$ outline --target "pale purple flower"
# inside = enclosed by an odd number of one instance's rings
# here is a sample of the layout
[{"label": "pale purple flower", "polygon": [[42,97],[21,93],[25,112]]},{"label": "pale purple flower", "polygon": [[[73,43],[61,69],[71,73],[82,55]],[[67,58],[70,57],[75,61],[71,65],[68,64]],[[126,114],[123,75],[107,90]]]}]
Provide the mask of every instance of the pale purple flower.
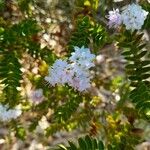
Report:
[{"label": "pale purple flower", "polygon": [[43,91],[42,89],[37,89],[32,91],[31,90],[30,98],[33,103],[38,104],[42,102],[44,100]]},{"label": "pale purple flower", "polygon": [[113,28],[112,27],[116,28],[120,26],[122,22],[122,18],[120,13],[119,10],[120,9],[113,9],[113,11],[109,11],[109,16],[108,14],[109,23],[108,21],[109,28]]},{"label": "pale purple flower", "polygon": [[68,84],[73,87],[75,89],[82,92],[83,91],[84,91],[91,87],[90,80],[90,78],[86,76],[77,76],[75,77],[71,80],[73,81]]},{"label": "pale purple flower", "polygon": [[74,47],[75,51],[76,52],[71,53],[71,57],[66,61],[60,59],[56,61],[53,65],[49,70],[49,75],[45,77],[45,80],[51,84],[53,86],[57,85],[55,84],[63,85],[67,83],[70,86],[79,91],[83,91],[88,90],[86,89],[90,87],[90,80],[91,78],[89,69],[94,66],[94,64],[93,60],[95,59],[95,55],[93,53],[92,55],[90,51],[88,48],[84,48],[84,46],[80,48],[78,47]]}]

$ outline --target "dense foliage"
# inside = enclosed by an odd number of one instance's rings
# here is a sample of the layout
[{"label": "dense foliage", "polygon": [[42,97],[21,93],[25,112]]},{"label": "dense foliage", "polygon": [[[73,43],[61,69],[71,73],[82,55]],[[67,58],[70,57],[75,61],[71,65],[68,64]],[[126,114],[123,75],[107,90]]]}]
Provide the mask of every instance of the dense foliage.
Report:
[{"label": "dense foliage", "polygon": [[[147,133],[147,129],[150,125],[150,57],[149,48],[150,8],[150,2],[146,0],[142,0],[138,2],[130,1],[122,2],[98,0],[67,0],[57,1],[47,2],[32,0],[17,0],[7,1],[1,0],[0,3],[0,98],[0,128],[6,128],[8,132],[2,136],[3,140],[16,138],[25,141],[31,136],[37,136],[46,137],[46,142],[41,140],[43,145],[45,145],[49,148],[60,150],[133,150],[139,144],[150,137]],[[77,136],[71,140],[64,144],[52,146],[48,138],[51,138],[64,131],[68,133],[77,132]],[[57,8],[59,13],[55,15]],[[59,21],[58,15],[61,16]],[[56,28],[52,27],[56,25]],[[7,143],[11,143],[11,140]]]}]

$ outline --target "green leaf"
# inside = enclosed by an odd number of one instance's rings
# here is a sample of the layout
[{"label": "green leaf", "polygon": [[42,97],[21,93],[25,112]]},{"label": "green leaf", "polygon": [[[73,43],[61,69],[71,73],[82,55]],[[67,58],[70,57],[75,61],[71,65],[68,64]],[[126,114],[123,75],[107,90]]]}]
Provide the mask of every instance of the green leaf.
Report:
[{"label": "green leaf", "polygon": [[150,65],[150,60],[145,60],[141,62],[141,65],[144,66]]},{"label": "green leaf", "polygon": [[122,55],[128,56],[126,55],[131,55],[133,53],[129,50],[127,51],[122,52]]},{"label": "green leaf", "polygon": [[128,64],[124,67],[127,69],[129,69],[134,70],[135,66],[135,64]]},{"label": "green leaf", "polygon": [[78,141],[79,145],[81,149],[82,150],[87,150],[88,147],[87,146],[86,142],[81,138],[79,138]]},{"label": "green leaf", "polygon": [[74,143],[73,143],[70,141],[68,141],[68,142],[70,146],[71,150],[77,150],[77,148]]},{"label": "green leaf", "polygon": [[98,141],[95,139],[92,140],[92,144],[93,150],[94,150],[98,148]]},{"label": "green leaf", "polygon": [[140,50],[144,48],[144,46],[145,48],[147,44],[144,43],[144,44],[139,45],[138,48]]},{"label": "green leaf", "polygon": [[144,79],[148,79],[150,76],[150,74],[142,74],[141,78]]},{"label": "green leaf", "polygon": [[136,76],[137,75],[133,75],[128,77],[129,79],[134,81],[135,80],[140,80],[140,77]]},{"label": "green leaf", "polygon": [[[141,40],[144,34],[145,33],[140,33],[142,34],[137,34],[136,37],[135,43],[136,43]],[[133,37],[134,39],[134,36]]]},{"label": "green leaf", "polygon": [[104,145],[102,141],[99,141],[98,145],[99,149],[100,150],[104,150]]},{"label": "green leaf", "polygon": [[85,135],[85,140],[87,144],[88,150],[92,150],[95,149],[91,146],[93,145],[91,138],[87,135],[86,137]]},{"label": "green leaf", "polygon": [[144,57],[146,55],[147,51],[145,51],[147,50],[143,51],[139,54],[137,56],[138,59]]},{"label": "green leaf", "polygon": [[143,67],[145,68],[141,68],[140,73],[143,73],[150,72],[150,67]]},{"label": "green leaf", "polygon": [[104,147],[103,142],[93,138],[87,135],[88,136],[82,137],[84,138],[79,138],[78,141],[78,146],[77,146],[73,143],[69,141],[68,142],[70,146],[68,147],[63,146],[65,145],[61,145],[61,148],[59,144],[59,149],[57,150],[104,150]]}]

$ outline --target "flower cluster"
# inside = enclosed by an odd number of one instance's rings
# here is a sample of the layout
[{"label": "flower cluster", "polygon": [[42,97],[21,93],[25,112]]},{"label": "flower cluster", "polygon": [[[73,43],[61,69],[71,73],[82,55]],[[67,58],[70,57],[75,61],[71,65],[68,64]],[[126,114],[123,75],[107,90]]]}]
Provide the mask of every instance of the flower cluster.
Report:
[{"label": "flower cluster", "polygon": [[90,71],[89,69],[94,66],[93,60],[95,59],[95,55],[93,53],[92,55],[90,51],[88,48],[80,47],[82,48],[76,47],[74,47],[75,51],[76,52],[71,53],[71,57],[67,60],[69,61],[59,59],[55,61],[55,62],[51,68],[49,68],[49,75],[45,77],[45,80],[49,82],[52,86],[55,86],[57,84],[63,85],[67,83],[70,86],[80,91],[83,91],[90,87],[90,80],[91,78]]},{"label": "flower cluster", "polygon": [[116,28],[123,23],[126,27],[127,30],[132,30],[132,31],[136,29],[138,30],[141,29],[142,25],[143,25],[146,18],[148,14],[148,12],[142,9],[142,7],[137,4],[134,4],[133,2],[133,4],[126,6],[120,14],[118,9],[111,11],[109,11],[109,13],[108,17],[109,21],[108,23],[109,27],[113,27]]},{"label": "flower cluster", "polygon": [[67,83],[67,79],[69,76],[69,71],[68,72],[68,76],[67,74],[67,70],[69,69],[68,66],[69,68],[67,61],[59,59],[58,60],[57,59],[51,68],[49,68],[49,76],[45,77],[45,80],[49,82],[52,86],[55,86],[55,84],[63,84]]},{"label": "flower cluster", "polygon": [[108,14],[109,23],[108,21],[109,28],[113,27],[116,28],[121,25],[122,21],[121,14],[119,13],[119,9],[114,10],[116,9],[112,10],[114,11],[109,11],[109,16]]},{"label": "flower cluster", "polygon": [[123,10],[122,15],[122,20],[124,25],[125,23],[126,29],[130,29],[132,30],[137,29],[137,30],[141,29],[142,25],[144,24],[144,20],[145,20],[148,14],[148,12],[147,12],[144,10],[143,10],[141,6],[134,4],[130,5],[129,5]]},{"label": "flower cluster", "polygon": [[10,119],[15,119],[21,115],[22,113],[22,109],[21,111],[20,106],[16,106],[16,108],[14,109],[8,109],[10,108],[6,105],[4,105],[0,104],[0,121],[5,121],[3,122],[8,121],[12,120]]}]

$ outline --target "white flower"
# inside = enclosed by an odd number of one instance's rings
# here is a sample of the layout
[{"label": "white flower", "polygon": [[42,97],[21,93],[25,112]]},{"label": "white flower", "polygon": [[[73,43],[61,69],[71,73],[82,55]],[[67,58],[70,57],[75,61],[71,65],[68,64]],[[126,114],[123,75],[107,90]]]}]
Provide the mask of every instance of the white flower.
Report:
[{"label": "white flower", "polygon": [[113,28],[112,27],[116,28],[121,25],[122,21],[122,18],[120,12],[119,14],[119,9],[113,9],[113,11],[109,11],[109,16],[108,14],[109,23],[108,21],[109,28]]},{"label": "white flower", "polygon": [[66,75],[67,73],[68,63],[64,60],[58,59],[58,61],[57,59],[51,68],[49,68],[49,75],[45,77],[45,80],[49,82],[52,86],[55,86],[57,84],[65,84],[67,81]]},{"label": "white flower", "polygon": [[84,48],[84,46],[80,47],[82,48],[76,47],[74,47],[75,51],[76,52],[71,53],[71,58],[70,56],[69,60],[71,63],[71,69],[74,74],[73,78],[72,79],[68,84],[76,89],[76,90],[81,91],[81,92],[86,90],[91,86],[90,81],[92,77],[91,76],[89,69],[94,66],[95,66],[94,62],[92,61],[95,59],[95,55],[90,52],[89,48]]},{"label": "white flower", "polygon": [[13,109],[8,109],[10,108],[6,105],[1,105],[0,103],[0,120],[5,122],[6,121],[11,121],[9,120],[15,119],[21,115],[22,113],[22,111],[19,105],[17,106]]},{"label": "white flower", "polygon": [[95,55],[90,52],[89,48],[84,48],[84,46],[83,46],[80,48],[75,46],[74,48],[75,50],[76,51],[70,54],[72,55],[69,59],[70,61],[76,64],[77,64],[82,67],[86,69],[88,69],[94,66],[93,60],[95,59]]},{"label": "white flower", "polygon": [[31,91],[30,99],[31,99],[33,103],[38,104],[42,102],[44,100],[43,91],[42,89],[39,89]]},{"label": "white flower", "polygon": [[132,31],[136,29],[138,30],[141,29],[142,25],[143,25],[146,18],[148,14],[148,12],[142,9],[142,7],[137,4],[132,3],[134,4],[129,5],[123,10],[121,15],[122,15],[123,24],[125,24],[127,30],[130,30],[131,28]]},{"label": "white flower", "polygon": [[44,79],[47,81],[53,86],[57,85],[55,84],[59,84],[63,85],[67,83],[70,86],[74,88],[79,91],[83,91],[88,90],[86,89],[90,87],[90,82],[91,76],[90,78],[90,73],[89,69],[94,66],[94,64],[93,60],[95,59],[95,55],[93,53],[92,55],[90,51],[88,48],[80,47],[82,48],[76,47],[74,47],[75,51],[76,52],[71,53],[71,57],[68,60],[69,63],[67,63],[67,61],[60,60],[62,59],[57,60],[49,70],[49,75]]}]

